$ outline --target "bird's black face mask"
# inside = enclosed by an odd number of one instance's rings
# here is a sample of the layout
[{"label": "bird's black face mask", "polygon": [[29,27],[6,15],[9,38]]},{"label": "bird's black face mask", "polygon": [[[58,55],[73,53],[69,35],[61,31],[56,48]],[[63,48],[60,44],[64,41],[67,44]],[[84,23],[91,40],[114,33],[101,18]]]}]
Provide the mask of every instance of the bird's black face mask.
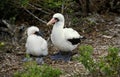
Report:
[{"label": "bird's black face mask", "polygon": [[34,34],[38,36],[39,36],[43,37],[43,33],[40,31],[36,31]]}]

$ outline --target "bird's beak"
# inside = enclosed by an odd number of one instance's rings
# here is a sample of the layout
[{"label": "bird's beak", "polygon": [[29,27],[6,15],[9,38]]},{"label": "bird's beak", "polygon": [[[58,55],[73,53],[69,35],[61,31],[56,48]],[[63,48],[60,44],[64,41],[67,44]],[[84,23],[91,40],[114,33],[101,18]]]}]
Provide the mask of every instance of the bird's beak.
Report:
[{"label": "bird's beak", "polygon": [[48,25],[52,25],[56,23],[58,21],[54,19],[56,18],[52,18],[47,24]]},{"label": "bird's beak", "polygon": [[43,37],[43,33],[41,31],[37,31],[33,34],[37,34],[35,35]]}]

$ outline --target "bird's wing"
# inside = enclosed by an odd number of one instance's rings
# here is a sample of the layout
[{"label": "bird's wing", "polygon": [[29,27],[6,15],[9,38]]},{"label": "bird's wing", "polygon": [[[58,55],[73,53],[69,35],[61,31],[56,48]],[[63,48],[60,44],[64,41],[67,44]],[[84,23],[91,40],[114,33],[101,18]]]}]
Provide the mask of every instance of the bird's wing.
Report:
[{"label": "bird's wing", "polygon": [[80,36],[78,32],[71,28],[64,28],[64,34],[66,39],[79,38]]},{"label": "bird's wing", "polygon": [[41,46],[41,50],[43,54],[43,55],[47,55],[48,53],[47,41],[46,40],[42,38],[40,48]]},{"label": "bird's wing", "polygon": [[64,28],[64,31],[65,39],[70,42],[74,45],[78,44],[80,41],[80,36],[78,32],[71,28]]}]

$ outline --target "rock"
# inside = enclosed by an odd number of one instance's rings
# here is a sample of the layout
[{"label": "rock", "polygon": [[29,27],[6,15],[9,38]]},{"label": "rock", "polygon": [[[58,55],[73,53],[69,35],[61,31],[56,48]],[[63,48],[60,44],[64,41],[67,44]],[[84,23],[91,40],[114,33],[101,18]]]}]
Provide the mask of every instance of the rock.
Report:
[{"label": "rock", "polygon": [[110,36],[104,35],[102,37],[106,38],[110,38],[109,39],[113,37],[114,36]]},{"label": "rock", "polygon": [[114,22],[117,23],[119,23],[120,25],[120,17],[115,17],[115,18]]},{"label": "rock", "polygon": [[87,18],[87,20],[93,23],[98,24],[96,23],[100,23],[103,22],[101,23],[105,22],[103,18],[98,14],[95,14]]},{"label": "rock", "polygon": [[117,24],[114,26],[120,29],[120,24]]}]

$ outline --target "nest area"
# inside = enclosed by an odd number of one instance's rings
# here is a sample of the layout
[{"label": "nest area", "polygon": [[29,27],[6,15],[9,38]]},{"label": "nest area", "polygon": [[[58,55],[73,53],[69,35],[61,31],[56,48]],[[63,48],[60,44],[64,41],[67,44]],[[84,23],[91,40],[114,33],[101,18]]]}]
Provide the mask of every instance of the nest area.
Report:
[{"label": "nest area", "polygon": [[[78,31],[78,32],[83,35],[88,39],[83,40],[80,45],[92,45],[94,48],[94,58],[96,59],[100,57],[98,56],[102,56],[106,55],[106,51],[109,46],[113,46],[120,47],[120,39],[119,41],[120,35],[120,23],[118,20],[120,17],[118,16],[104,16],[102,15],[98,18],[101,18],[101,20],[97,20],[98,16],[97,19],[95,16],[91,17],[85,19],[81,26],[69,26],[67,27],[71,27]],[[16,70],[20,70],[23,69],[23,62],[21,61],[25,56],[25,50],[26,34],[26,30],[29,25],[26,26],[26,22],[25,24],[19,25],[15,25],[11,26],[14,27],[14,30],[10,28],[5,23],[3,28],[1,25],[0,30],[0,42],[5,44],[3,45],[5,46],[1,46],[0,51],[0,76],[9,77],[11,77],[14,73]],[[59,68],[65,72],[66,74],[67,75],[61,77],[69,77],[74,73],[85,73],[86,71],[83,65],[77,61],[71,61],[66,63],[61,61],[50,61],[52,60],[48,57],[52,54],[57,51],[57,48],[54,47],[50,41],[48,41],[49,47],[49,54],[45,59],[45,63],[50,65],[55,68]],[[44,37],[46,40],[49,39],[50,34],[52,27],[46,27],[46,25],[43,26],[37,25],[42,31],[43,29]],[[77,52],[79,51],[78,48],[73,51]],[[79,22],[75,24],[81,24]],[[89,23],[92,22],[94,23]]]}]

